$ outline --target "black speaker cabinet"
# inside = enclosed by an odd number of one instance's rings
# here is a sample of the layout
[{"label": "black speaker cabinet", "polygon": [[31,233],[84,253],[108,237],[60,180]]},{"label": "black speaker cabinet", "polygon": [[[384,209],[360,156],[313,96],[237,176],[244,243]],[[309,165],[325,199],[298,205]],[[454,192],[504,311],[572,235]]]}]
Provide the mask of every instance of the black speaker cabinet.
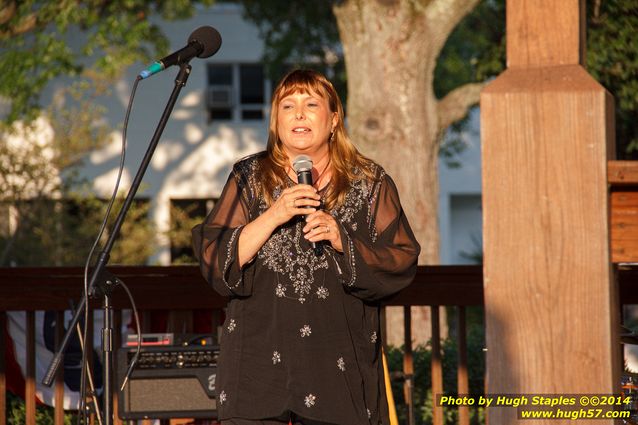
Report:
[{"label": "black speaker cabinet", "polygon": [[[173,347],[168,346],[143,347],[137,365],[129,378],[129,382],[123,391],[119,392],[118,412],[121,419],[139,419],[202,418],[217,419],[216,402],[214,396],[218,347],[204,346]],[[123,381],[130,360],[136,352],[134,348],[127,347],[117,350],[117,369],[115,386],[119,389]]]}]

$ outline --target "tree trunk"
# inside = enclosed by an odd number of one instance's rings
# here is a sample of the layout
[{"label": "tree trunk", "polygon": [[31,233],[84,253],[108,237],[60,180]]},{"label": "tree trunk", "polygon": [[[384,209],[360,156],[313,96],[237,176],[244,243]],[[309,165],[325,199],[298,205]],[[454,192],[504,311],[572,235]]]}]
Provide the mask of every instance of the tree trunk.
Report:
[{"label": "tree trunk", "polygon": [[348,0],[334,6],[345,58],[348,77],[348,92],[347,111],[350,135],[362,153],[379,162],[394,179],[398,187],[403,207],[422,249],[418,264],[439,264],[438,189],[438,158],[441,123],[449,121],[440,116],[439,102],[434,95],[433,80],[436,59],[450,32],[462,17],[471,10],[478,0],[435,0],[418,2],[403,0],[386,0],[366,1]]},{"label": "tree trunk", "polygon": [[[440,101],[435,98],[433,85],[434,71],[438,55],[453,28],[474,6],[478,0],[349,0],[336,4],[333,8],[336,17],[344,52],[348,85],[347,111],[350,136],[364,154],[379,162],[395,180],[401,196],[402,205],[422,249],[418,264],[439,264],[439,235],[438,212],[439,197],[438,164],[439,142],[443,130],[454,120],[462,117],[470,105],[478,101],[479,88],[475,85],[456,89]],[[386,308],[387,344],[402,346],[403,310]],[[412,320],[422,325],[430,321],[429,307],[411,308]],[[430,337],[425,326],[416,326],[410,337],[418,344],[425,344]],[[442,407],[433,407],[433,424],[443,425]],[[433,388],[442,391],[442,376],[433,381]]]}]

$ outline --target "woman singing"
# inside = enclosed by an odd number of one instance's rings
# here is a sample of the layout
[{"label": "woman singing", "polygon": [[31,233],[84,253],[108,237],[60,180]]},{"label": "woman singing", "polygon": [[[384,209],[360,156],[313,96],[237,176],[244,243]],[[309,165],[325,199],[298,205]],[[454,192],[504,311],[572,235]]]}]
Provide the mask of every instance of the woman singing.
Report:
[{"label": "woman singing", "polygon": [[[288,423],[310,425],[330,424],[355,425],[389,423],[382,367],[378,300],[399,291],[412,281],[420,248],[403,213],[395,184],[379,165],[361,155],[349,140],[344,125],[343,107],[332,84],[322,74],[307,70],[296,70],[286,74],[273,93],[267,150],[236,163],[217,204],[205,221],[193,229],[194,246],[205,277],[219,293],[230,298],[220,343],[216,388],[218,413],[223,425],[273,424]],[[302,154],[312,161],[312,185],[298,183],[293,163]]]}]

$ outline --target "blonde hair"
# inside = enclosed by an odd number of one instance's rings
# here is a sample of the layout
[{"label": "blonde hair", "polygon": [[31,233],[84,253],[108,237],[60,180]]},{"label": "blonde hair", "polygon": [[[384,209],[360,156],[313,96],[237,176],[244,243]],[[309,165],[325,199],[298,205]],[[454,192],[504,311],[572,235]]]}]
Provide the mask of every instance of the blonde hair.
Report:
[{"label": "blonde hair", "polygon": [[277,186],[284,187],[288,177],[286,171],[289,165],[289,161],[278,135],[278,108],[281,100],[293,93],[305,93],[318,95],[328,101],[330,111],[337,114],[338,120],[329,142],[329,148],[331,179],[324,198],[324,209],[332,210],[343,204],[351,181],[363,178],[373,180],[374,176],[371,169],[372,161],[360,154],[347,135],[344,124],[344,114],[343,107],[338,95],[331,82],[324,75],[312,70],[298,69],[290,72],[281,79],[274,91],[272,97],[267,154],[262,161],[261,191],[267,205],[271,205],[275,201],[272,197],[273,191]]}]

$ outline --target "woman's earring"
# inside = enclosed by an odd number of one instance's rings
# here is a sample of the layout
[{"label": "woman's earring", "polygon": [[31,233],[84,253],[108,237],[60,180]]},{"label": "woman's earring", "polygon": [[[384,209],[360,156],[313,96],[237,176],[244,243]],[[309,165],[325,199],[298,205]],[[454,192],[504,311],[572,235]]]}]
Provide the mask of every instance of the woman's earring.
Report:
[{"label": "woman's earring", "polygon": [[332,129],[330,136],[329,141],[331,144],[334,140],[335,131],[333,130]]}]

